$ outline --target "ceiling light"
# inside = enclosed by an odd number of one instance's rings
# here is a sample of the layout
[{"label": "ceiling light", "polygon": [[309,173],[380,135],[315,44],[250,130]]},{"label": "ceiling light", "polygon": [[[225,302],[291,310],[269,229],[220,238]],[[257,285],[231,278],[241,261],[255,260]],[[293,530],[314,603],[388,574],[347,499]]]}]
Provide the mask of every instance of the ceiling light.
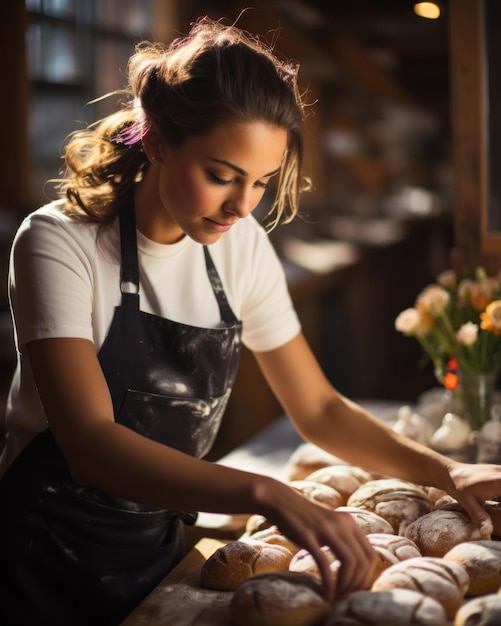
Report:
[{"label": "ceiling light", "polygon": [[414,10],[415,14],[421,17],[429,19],[436,19],[440,17],[440,9],[439,5],[434,2],[419,2],[414,5]]}]

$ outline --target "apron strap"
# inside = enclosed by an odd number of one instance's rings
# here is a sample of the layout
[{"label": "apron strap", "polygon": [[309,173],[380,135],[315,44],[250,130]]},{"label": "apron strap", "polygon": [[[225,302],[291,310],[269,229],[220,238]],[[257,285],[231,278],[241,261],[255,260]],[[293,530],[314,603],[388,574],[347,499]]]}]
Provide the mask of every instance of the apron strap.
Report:
[{"label": "apron strap", "polygon": [[128,197],[119,214],[121,253],[121,277],[120,288],[122,295],[122,306],[139,310],[139,272],[137,250],[137,243],[134,208],[133,195],[131,192]]},{"label": "apron strap", "polygon": [[217,271],[209,251],[208,246],[203,245],[207,272],[215,296],[218,304],[222,321],[226,323],[234,323],[238,321],[228,302],[220,277]]}]

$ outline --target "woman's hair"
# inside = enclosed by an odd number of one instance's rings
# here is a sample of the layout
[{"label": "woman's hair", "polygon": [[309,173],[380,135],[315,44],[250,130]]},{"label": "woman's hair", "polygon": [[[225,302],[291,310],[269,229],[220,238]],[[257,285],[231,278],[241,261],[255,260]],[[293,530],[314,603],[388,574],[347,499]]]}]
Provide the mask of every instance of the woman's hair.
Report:
[{"label": "woman's hair", "polygon": [[306,187],[302,174],[304,104],[297,85],[297,66],[279,60],[270,46],[257,37],[234,26],[230,26],[203,17],[193,24],[188,35],[175,40],[168,46],[146,42],[139,43],[127,66],[128,85],[124,92],[127,100],[119,111],[69,136],[65,151],[65,177],[58,181],[58,193],[67,199],[64,210],[77,219],[104,222],[113,220],[124,200],[150,164],[142,147],[142,139],[149,130],[155,131],[167,145],[180,146],[191,137],[204,135],[222,123],[262,121],[286,130],[288,139],[279,177],[277,192],[269,213],[271,228],[281,221],[290,221],[297,214],[300,194]]}]

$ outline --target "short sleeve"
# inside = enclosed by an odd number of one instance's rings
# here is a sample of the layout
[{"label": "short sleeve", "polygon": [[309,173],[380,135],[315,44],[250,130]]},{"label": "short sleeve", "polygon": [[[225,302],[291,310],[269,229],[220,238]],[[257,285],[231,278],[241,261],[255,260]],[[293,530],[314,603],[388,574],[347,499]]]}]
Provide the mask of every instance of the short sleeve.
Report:
[{"label": "short sleeve", "polygon": [[257,352],[268,351],[279,347],[295,337],[300,332],[300,324],[291,299],[283,266],[265,231],[259,226],[254,243],[255,247],[251,255],[252,262],[248,268],[248,276],[246,280],[246,289],[241,312],[243,324],[243,343],[252,350]]},{"label": "short sleeve", "polygon": [[24,220],[15,236],[11,252],[9,272],[9,295],[18,346],[37,339],[56,337],[73,337],[93,339],[92,326],[92,273],[88,257],[83,247],[64,220],[45,214],[36,212]]}]

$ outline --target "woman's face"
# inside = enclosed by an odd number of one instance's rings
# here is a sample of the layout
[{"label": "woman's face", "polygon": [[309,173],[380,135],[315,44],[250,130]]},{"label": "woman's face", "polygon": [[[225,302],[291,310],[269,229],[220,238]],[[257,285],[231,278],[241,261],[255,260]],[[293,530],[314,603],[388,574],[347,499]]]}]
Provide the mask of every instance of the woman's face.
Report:
[{"label": "woman's face", "polygon": [[240,219],[247,217],[257,206],[263,195],[272,176],[278,173],[286,147],[287,139],[286,131],[263,122],[227,124],[217,127],[208,134],[191,138],[179,148],[168,147],[164,144],[157,144],[155,154],[160,157],[160,162],[150,168],[157,176],[157,196],[154,200],[157,208],[154,212],[155,220],[160,220],[163,243],[171,243],[180,239],[185,234],[201,244],[213,244]]}]

